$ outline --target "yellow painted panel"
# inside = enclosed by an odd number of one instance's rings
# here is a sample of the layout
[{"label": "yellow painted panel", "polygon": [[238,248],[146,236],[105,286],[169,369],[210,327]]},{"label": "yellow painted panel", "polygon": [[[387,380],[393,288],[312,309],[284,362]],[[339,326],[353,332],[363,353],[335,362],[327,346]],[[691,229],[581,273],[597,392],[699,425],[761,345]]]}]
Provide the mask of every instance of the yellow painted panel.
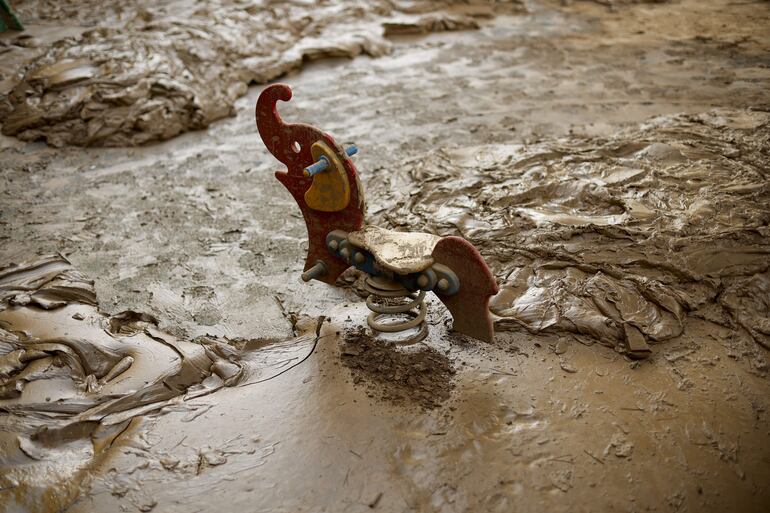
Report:
[{"label": "yellow painted panel", "polygon": [[326,170],[314,175],[312,184],[305,194],[305,200],[308,206],[315,210],[327,212],[336,212],[344,209],[350,203],[350,184],[342,161],[327,143],[319,140],[311,146],[311,153],[315,162],[323,155],[330,163]]}]

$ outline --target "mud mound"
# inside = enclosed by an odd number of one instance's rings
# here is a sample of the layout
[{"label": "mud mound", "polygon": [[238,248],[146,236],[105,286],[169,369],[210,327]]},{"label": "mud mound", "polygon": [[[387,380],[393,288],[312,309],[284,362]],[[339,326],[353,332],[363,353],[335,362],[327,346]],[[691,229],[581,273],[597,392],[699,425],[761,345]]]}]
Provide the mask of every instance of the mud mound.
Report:
[{"label": "mud mound", "polygon": [[453,387],[452,378],[455,373],[447,357],[432,348],[422,345],[402,347],[377,341],[362,330],[346,332],[341,350],[342,362],[352,371],[354,384],[364,384],[368,390],[368,394],[402,406],[416,405],[426,410],[438,407],[450,397]]},{"label": "mud mound", "polygon": [[[294,320],[296,337],[285,340],[232,340],[206,336],[187,341],[161,330],[155,317],[141,312],[128,311],[110,316],[99,310],[94,284],[62,255],[53,255],[0,268],[0,448],[0,489],[13,489],[22,508],[37,511],[60,511],[86,489],[90,480],[88,469],[104,460],[145,417],[198,408],[191,401],[227,388],[266,381],[286,371],[286,355],[301,363],[312,351],[323,319],[300,317]],[[36,508],[46,494],[56,497]]]}]

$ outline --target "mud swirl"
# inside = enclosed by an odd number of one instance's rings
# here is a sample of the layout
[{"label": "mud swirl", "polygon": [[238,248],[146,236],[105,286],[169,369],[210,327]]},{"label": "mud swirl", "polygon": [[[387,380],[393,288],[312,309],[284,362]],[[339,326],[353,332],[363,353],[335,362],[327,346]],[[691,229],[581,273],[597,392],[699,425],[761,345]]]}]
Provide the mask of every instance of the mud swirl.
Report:
[{"label": "mud swirl", "polygon": [[92,282],[73,268],[66,258],[55,255],[32,262],[8,266],[0,271],[0,410],[0,437],[3,449],[0,476],[0,488],[12,490],[16,502],[38,511],[55,510],[73,499],[87,479],[88,469],[99,461],[118,436],[130,429],[133,419],[237,383],[244,377],[243,367],[234,348],[212,339],[196,343],[179,339],[157,329],[156,321],[149,316],[129,311],[109,318],[98,311]]}]

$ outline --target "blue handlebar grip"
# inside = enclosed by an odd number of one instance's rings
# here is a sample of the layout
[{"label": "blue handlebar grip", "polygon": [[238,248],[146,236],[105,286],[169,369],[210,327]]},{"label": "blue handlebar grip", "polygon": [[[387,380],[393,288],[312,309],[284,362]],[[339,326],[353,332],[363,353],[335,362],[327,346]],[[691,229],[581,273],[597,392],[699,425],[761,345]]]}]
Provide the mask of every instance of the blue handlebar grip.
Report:
[{"label": "blue handlebar grip", "polygon": [[[329,164],[328,160],[325,156],[321,156],[318,161],[304,169],[305,176],[311,177],[319,173],[324,171],[328,168]],[[351,145],[345,149],[345,152],[349,158],[357,153],[358,149],[356,145]]]}]

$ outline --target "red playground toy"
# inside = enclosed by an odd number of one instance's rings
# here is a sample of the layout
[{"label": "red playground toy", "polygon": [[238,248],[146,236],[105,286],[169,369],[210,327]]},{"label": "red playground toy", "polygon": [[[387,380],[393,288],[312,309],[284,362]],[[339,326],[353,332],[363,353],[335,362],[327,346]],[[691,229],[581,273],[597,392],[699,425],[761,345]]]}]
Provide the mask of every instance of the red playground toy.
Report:
[{"label": "red playground toy", "polygon": [[277,111],[277,101],[290,101],[292,93],[288,85],[276,84],[268,87],[261,93],[256,105],[256,122],[261,137],[268,150],[287,167],[287,171],[276,171],[275,176],[290,192],[300,207],[307,227],[309,245],[302,280],[315,279],[334,286],[341,272],[352,266],[366,273],[367,305],[372,312],[368,318],[369,327],[380,332],[415,331],[405,342],[417,342],[427,336],[425,293],[432,290],[452,314],[454,331],[489,343],[493,338],[494,332],[488,306],[490,297],[498,292],[495,280],[478,250],[462,237],[441,237],[426,233],[397,232],[364,223],[364,194],[351,157],[358,151],[354,145],[343,150],[329,134],[309,125],[284,123]]}]

